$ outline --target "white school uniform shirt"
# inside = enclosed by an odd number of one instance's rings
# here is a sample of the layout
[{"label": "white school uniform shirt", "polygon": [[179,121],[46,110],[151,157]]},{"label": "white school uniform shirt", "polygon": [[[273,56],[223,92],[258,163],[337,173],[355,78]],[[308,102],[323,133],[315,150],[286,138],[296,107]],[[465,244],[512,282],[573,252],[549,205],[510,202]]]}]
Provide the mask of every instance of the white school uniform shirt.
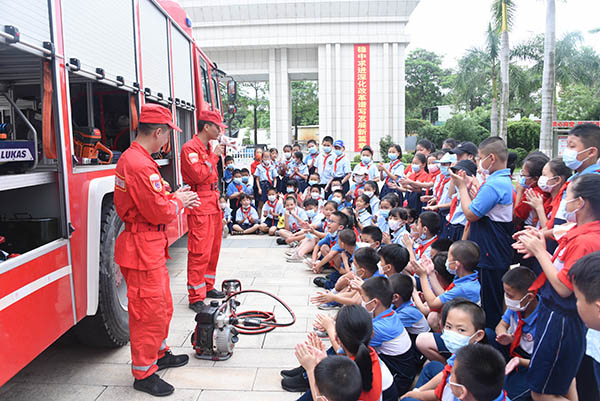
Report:
[{"label": "white school uniform shirt", "polygon": [[351,166],[349,160],[344,153],[340,156],[336,156],[334,153],[333,168],[333,174],[334,178],[344,178],[347,174],[351,173]]},{"label": "white school uniform shirt", "polygon": [[328,153],[322,153],[317,157],[316,162],[317,171],[320,177],[320,183],[325,186],[333,177],[333,170],[335,157],[336,157],[332,150]]},{"label": "white school uniform shirt", "polygon": [[241,207],[236,211],[236,221],[238,224],[242,224],[246,223],[250,224],[257,224],[259,221],[259,217],[257,211],[253,208],[255,207],[250,206],[249,209],[249,213],[247,209],[246,211],[248,214],[253,220],[253,222],[251,223]]},{"label": "white school uniform shirt", "polygon": [[362,167],[366,169],[368,173],[368,178],[369,180],[373,180],[380,175],[379,171],[377,167],[373,161],[372,161],[367,165],[366,165],[361,162],[354,167],[353,173],[356,173],[358,169]]},{"label": "white school uniform shirt", "polygon": [[258,165],[255,171],[255,176],[258,177],[260,182],[267,181],[273,184],[275,179],[278,175],[276,168],[272,162],[267,167],[262,163]]},{"label": "white school uniform shirt", "polygon": [[298,166],[298,173],[304,176],[308,176],[308,167],[307,165],[303,163],[299,164],[295,161],[293,161],[288,164],[287,175],[289,177],[298,180],[303,179],[294,173],[294,168]]}]

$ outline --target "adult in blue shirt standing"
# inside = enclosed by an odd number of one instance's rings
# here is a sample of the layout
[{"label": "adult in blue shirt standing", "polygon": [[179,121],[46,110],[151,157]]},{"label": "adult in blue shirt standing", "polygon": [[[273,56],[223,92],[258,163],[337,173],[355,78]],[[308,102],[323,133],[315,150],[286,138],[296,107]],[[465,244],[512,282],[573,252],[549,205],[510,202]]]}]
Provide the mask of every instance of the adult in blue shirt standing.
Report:
[{"label": "adult in blue shirt standing", "polygon": [[480,272],[479,278],[482,289],[482,306],[486,314],[486,327],[494,327],[502,316],[504,305],[504,295],[502,283],[502,277],[508,269],[513,257],[512,243],[513,225],[513,193],[514,189],[507,164],[508,152],[505,142],[499,137],[491,137],[481,142],[478,150],[479,154],[479,170],[486,179],[472,199],[469,192],[468,185],[470,181],[463,172],[451,173],[453,181],[460,195],[460,205],[470,225],[469,239],[477,243],[481,251],[481,256],[479,264]]}]

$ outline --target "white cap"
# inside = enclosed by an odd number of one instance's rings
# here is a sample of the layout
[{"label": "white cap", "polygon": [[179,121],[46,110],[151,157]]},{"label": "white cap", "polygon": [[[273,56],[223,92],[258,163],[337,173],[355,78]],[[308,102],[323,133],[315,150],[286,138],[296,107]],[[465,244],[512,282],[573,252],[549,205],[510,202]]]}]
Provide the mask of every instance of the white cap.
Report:
[{"label": "white cap", "polygon": [[358,167],[357,167],[353,174],[356,175],[365,175],[369,172],[368,171],[365,167],[361,166],[360,166]]},{"label": "white cap", "polygon": [[441,159],[435,161],[435,163],[455,163],[457,162],[457,158],[456,154],[445,153]]}]

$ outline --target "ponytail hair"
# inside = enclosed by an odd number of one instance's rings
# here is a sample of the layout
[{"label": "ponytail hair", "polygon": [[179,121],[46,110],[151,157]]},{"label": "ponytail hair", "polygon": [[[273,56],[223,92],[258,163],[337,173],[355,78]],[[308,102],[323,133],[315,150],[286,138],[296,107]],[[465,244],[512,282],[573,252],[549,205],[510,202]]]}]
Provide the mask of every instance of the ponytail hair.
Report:
[{"label": "ponytail hair", "polygon": [[370,353],[368,345],[372,335],[372,318],[365,308],[360,305],[346,305],[338,313],[335,325],[337,335],[345,349],[355,356],[354,360],[359,368],[362,380],[362,389],[367,392],[372,389],[373,373]]}]

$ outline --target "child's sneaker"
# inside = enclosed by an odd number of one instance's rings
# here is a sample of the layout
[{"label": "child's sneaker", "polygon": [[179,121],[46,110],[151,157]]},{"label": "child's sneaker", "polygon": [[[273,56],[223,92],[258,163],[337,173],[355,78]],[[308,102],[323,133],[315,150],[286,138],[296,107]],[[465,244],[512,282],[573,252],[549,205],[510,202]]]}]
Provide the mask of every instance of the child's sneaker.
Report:
[{"label": "child's sneaker", "polygon": [[318,305],[318,309],[323,310],[334,310],[339,309],[343,306],[342,305],[336,302],[330,302],[326,303]]},{"label": "child's sneaker", "polygon": [[287,262],[294,263],[303,263],[304,259],[304,257],[300,256],[296,253],[296,254],[291,256],[286,259]]},{"label": "child's sneaker", "polygon": [[289,244],[289,245],[291,248],[295,248],[298,247],[299,243],[298,241],[294,241]]},{"label": "child's sneaker", "polygon": [[294,256],[292,255],[296,254],[296,250],[291,248],[285,251],[285,255],[289,257]]},{"label": "child's sneaker", "polygon": [[276,242],[277,242],[278,245],[286,245],[285,239],[281,238],[277,238]]}]

